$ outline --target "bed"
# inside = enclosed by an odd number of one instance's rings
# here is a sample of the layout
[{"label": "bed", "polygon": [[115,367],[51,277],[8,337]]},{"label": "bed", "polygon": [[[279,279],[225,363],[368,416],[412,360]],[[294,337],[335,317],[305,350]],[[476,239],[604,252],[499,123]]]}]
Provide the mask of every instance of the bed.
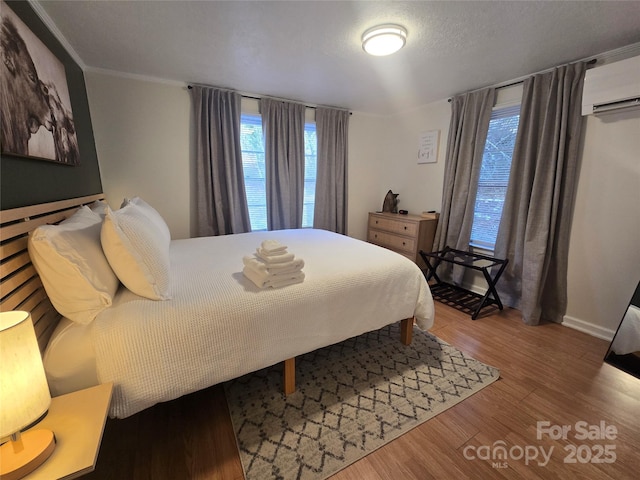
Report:
[{"label": "bed", "polygon": [[[82,323],[65,318],[46,321],[44,361],[52,393],[57,395],[98,383],[114,382],[114,392],[110,413],[112,417],[124,418],[160,402],[169,400],[280,362],[284,362],[283,388],[287,394],[294,390],[295,356],[401,321],[403,325],[402,341],[409,344],[414,321],[421,330],[431,328],[433,321],[433,300],[421,270],[405,257],[372,244],[323,230],[301,229],[169,241],[169,281],[165,300],[146,299],[120,284],[109,306],[98,312],[90,322]],[[252,253],[264,239],[277,240],[304,261],[304,282],[277,289],[260,289],[242,274],[242,257]],[[78,204],[93,202],[95,198],[79,199]]]}]

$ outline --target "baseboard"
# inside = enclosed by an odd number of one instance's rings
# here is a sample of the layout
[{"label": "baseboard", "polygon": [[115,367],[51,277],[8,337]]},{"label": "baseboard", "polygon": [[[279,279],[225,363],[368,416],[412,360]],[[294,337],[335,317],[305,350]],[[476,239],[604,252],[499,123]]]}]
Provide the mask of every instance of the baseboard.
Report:
[{"label": "baseboard", "polygon": [[484,286],[480,286],[474,283],[463,282],[461,286],[465,289],[480,295],[485,295],[486,292],[488,288],[485,281]]},{"label": "baseboard", "polygon": [[565,315],[563,318],[562,325],[563,325],[590,335],[611,342],[615,334],[615,330],[613,330],[589,323],[574,317]]},{"label": "baseboard", "polygon": [[[566,315],[563,318],[562,325],[587,334],[597,338],[611,342],[616,332],[616,331],[586,322],[580,319]],[[486,284],[484,289],[475,283],[468,283],[464,282],[463,287],[473,292],[483,295],[486,291]]]}]

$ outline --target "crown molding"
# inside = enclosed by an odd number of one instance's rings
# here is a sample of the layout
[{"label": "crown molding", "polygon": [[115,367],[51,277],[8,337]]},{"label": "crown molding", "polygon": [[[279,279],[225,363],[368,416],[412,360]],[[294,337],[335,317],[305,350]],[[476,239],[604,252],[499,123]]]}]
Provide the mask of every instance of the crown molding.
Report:
[{"label": "crown molding", "polygon": [[162,84],[173,86],[177,86],[186,88],[189,84],[187,82],[140,74],[125,72],[115,70],[96,67],[86,67],[85,73],[93,73],[112,76],[127,79]]},{"label": "crown molding", "polygon": [[55,24],[43,8],[39,1],[35,0],[27,0],[27,1],[36,14],[61,44],[67,52],[74,60],[83,71],[86,69],[86,65],[81,58]]}]

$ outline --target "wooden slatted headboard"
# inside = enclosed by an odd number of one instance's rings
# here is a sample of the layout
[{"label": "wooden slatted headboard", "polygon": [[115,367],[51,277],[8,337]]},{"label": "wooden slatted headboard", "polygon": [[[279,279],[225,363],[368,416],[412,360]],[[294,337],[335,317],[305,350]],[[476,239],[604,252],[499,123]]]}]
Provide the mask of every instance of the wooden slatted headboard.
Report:
[{"label": "wooden slatted headboard", "polygon": [[96,200],[105,198],[103,193],[88,196],[0,211],[0,311],[21,310],[30,311],[41,351],[44,351],[51,334],[62,316],[55,310],[47,296],[40,279],[31,263],[27,248],[28,234],[40,225],[58,223],[73,214],[79,206],[91,203]]}]

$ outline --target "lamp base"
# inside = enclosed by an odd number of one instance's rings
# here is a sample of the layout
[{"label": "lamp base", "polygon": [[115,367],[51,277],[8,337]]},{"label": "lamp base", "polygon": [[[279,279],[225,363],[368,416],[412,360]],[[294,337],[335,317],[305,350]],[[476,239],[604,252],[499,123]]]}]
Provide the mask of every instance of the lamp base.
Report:
[{"label": "lamp base", "polygon": [[1,480],[17,480],[32,472],[43,463],[45,462],[55,449],[55,437],[52,431],[43,429],[31,430],[24,433],[15,441],[9,441],[0,446],[0,476]]}]

